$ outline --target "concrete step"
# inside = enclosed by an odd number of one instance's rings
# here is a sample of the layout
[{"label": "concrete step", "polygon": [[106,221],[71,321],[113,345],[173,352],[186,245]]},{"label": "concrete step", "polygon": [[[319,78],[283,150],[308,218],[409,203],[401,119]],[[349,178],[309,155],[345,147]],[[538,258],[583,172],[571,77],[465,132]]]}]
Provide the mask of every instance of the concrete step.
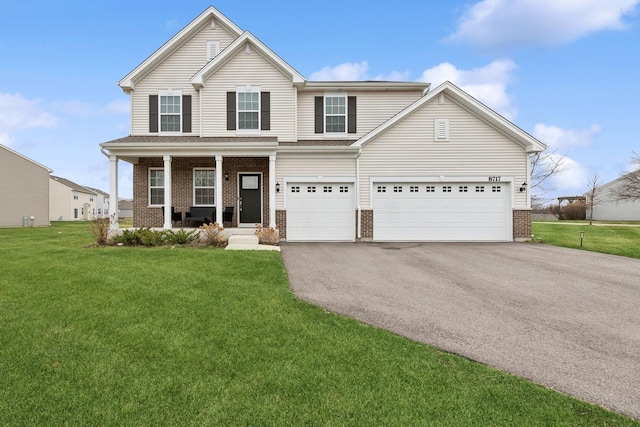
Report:
[{"label": "concrete step", "polygon": [[254,235],[231,235],[228,240],[227,250],[258,250],[259,241],[258,237]]}]

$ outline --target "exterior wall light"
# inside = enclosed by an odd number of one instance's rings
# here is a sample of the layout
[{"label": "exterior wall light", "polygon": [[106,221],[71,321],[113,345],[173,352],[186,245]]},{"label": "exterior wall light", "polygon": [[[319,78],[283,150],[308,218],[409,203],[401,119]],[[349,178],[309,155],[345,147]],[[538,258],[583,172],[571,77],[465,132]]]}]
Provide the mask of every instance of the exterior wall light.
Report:
[{"label": "exterior wall light", "polygon": [[525,182],[524,181],[519,189],[519,192],[523,192],[526,191],[527,183]]},{"label": "exterior wall light", "polygon": [[229,179],[229,173],[227,172],[226,173],[225,171],[224,178],[227,182]]},{"label": "exterior wall light", "polygon": [[275,188],[276,192],[280,192],[280,184],[278,183],[277,182]]}]

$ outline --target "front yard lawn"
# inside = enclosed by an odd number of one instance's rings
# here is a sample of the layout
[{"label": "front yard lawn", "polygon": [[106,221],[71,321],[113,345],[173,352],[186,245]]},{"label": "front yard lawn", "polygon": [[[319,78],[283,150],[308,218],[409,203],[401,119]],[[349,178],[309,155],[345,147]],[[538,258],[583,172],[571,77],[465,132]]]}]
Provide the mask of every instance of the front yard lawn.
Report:
[{"label": "front yard lawn", "polygon": [[267,251],[229,251],[207,248],[158,248],[84,247],[92,241],[85,224],[55,223],[50,228],[0,229],[0,425],[46,426],[51,425],[142,425],[165,426],[212,425],[442,425],[516,425],[591,426],[638,425],[635,421],[490,368],[331,313],[296,299],[291,293],[279,253]]},{"label": "front yard lawn", "polygon": [[550,222],[536,222],[532,224],[533,241],[557,246],[580,249],[580,232],[584,231],[584,236],[582,249],[586,250],[635,258],[640,258],[640,228],[637,223],[618,224],[614,223],[598,223],[590,226],[584,221],[554,221]]}]

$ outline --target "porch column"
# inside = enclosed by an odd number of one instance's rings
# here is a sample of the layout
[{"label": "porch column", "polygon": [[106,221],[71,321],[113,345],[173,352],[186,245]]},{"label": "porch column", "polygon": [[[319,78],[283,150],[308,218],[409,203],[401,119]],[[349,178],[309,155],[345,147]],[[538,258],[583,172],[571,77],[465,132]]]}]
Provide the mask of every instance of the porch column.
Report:
[{"label": "porch column", "polygon": [[216,189],[215,193],[216,213],[216,218],[214,218],[214,222],[218,222],[219,225],[223,225],[222,215],[223,209],[223,197],[222,199],[223,191],[223,175],[222,166],[223,156],[217,154],[215,157],[216,164],[215,168],[216,172]]},{"label": "porch column", "polygon": [[109,155],[110,167],[110,199],[109,214],[110,220],[109,231],[111,232],[116,230],[119,228],[118,219],[119,215],[118,206],[118,158],[114,155]]},{"label": "porch column", "polygon": [[275,188],[276,184],[275,169],[276,155],[270,155],[269,158],[269,216],[270,220],[269,222],[269,226],[275,228],[276,224],[275,217],[276,216],[275,201],[276,193]]},{"label": "porch column", "polygon": [[172,184],[171,173],[171,156],[165,155],[164,157],[163,155],[164,167],[164,229],[172,229],[172,217],[171,213],[172,201],[172,193],[171,188]]}]

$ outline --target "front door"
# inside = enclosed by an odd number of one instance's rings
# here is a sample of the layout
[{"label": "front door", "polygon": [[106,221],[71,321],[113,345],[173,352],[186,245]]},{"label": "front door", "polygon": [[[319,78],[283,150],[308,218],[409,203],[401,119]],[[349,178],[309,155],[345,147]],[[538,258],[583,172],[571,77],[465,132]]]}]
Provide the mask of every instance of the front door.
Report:
[{"label": "front door", "polygon": [[262,223],[262,208],[261,183],[262,175],[258,173],[241,173],[239,176],[239,226],[255,226],[256,223]]}]

